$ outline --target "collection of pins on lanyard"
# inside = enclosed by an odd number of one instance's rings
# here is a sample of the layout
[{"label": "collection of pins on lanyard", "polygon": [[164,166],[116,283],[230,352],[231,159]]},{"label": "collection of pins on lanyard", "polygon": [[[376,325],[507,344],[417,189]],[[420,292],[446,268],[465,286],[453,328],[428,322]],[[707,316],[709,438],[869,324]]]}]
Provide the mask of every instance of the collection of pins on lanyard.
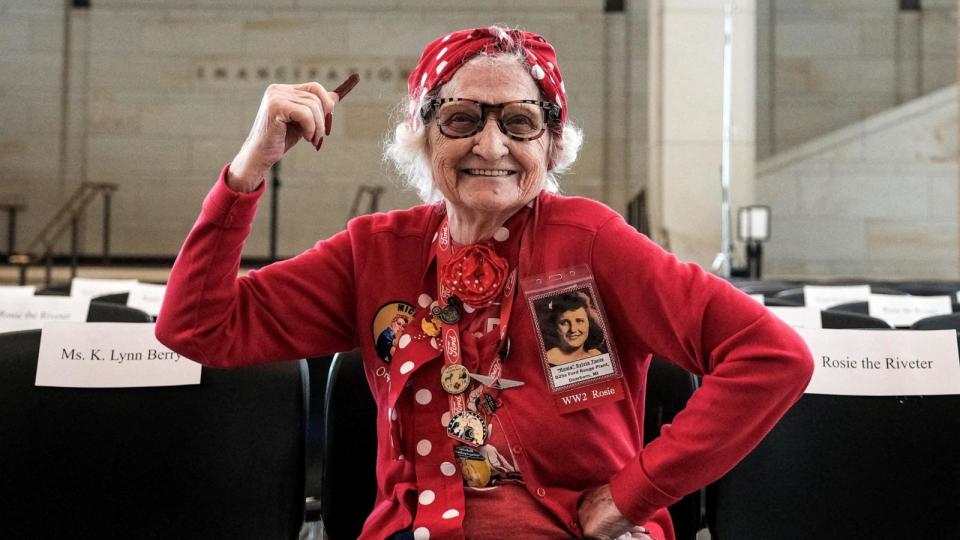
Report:
[{"label": "collection of pins on lanyard", "polygon": [[[480,413],[465,409],[453,414],[447,426],[447,434],[454,439],[474,447],[482,446],[485,442],[487,433],[487,417],[492,416],[498,406],[496,398],[488,392],[482,392],[476,405]],[[453,396],[461,395],[469,389],[472,379],[492,390],[502,390],[522,386],[524,382],[471,373],[463,364],[446,364],[441,371],[441,385],[445,392]],[[447,324],[456,324],[460,321],[462,302],[455,296],[451,296],[443,308],[433,307],[432,315]],[[504,360],[509,354],[509,339],[505,337],[503,345],[497,352],[498,361]]]}]

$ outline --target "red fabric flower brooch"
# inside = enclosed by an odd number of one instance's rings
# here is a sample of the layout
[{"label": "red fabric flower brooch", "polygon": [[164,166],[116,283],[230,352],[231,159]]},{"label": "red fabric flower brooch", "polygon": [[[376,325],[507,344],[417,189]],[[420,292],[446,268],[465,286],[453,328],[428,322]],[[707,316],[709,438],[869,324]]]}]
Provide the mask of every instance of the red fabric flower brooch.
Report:
[{"label": "red fabric flower brooch", "polygon": [[496,253],[486,242],[463,247],[449,259],[440,271],[442,283],[452,291],[463,302],[477,308],[487,307],[499,297],[508,274],[508,262]]}]

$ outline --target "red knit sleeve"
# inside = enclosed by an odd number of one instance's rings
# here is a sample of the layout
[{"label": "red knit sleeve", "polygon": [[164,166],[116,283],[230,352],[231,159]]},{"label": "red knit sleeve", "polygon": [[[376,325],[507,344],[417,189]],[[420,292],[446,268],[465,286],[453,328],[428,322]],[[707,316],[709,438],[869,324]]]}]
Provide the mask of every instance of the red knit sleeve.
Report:
[{"label": "red knit sleeve", "polygon": [[263,186],[250,193],[236,193],[226,185],[226,166],[217,183],[205,198],[201,213],[183,245],[171,272],[156,329],[157,338],[168,347],[200,363],[221,367],[230,367],[269,361],[309,357],[355,348],[355,294],[351,244],[348,232],[342,232],[295,257],[237,277],[243,244],[250,232],[258,201],[264,190]]},{"label": "red knit sleeve", "polygon": [[598,232],[591,260],[601,291],[616,291],[603,297],[619,343],[643,348],[703,377],[701,386],[669,426],[610,481],[613,498],[619,509],[636,524],[644,522],[657,510],[719,478],[754,448],[795,401],[800,397],[812,374],[813,364],[809,350],[798,335],[761,305],[723,280],[704,272],[699,266],[678,261],[616,216]]}]

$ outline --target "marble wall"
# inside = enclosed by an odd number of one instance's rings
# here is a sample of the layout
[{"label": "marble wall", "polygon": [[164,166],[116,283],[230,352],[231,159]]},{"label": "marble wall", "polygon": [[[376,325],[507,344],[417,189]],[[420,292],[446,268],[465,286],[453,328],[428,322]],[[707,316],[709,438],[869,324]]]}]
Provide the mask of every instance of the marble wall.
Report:
[{"label": "marble wall", "polygon": [[[639,190],[648,187],[649,1],[626,1],[624,11],[608,13],[603,0],[477,0],[473,2],[397,0],[93,0],[91,9],[74,9],[66,19],[62,0],[1,0],[0,15],[0,200],[19,199],[29,205],[19,221],[21,247],[84,180],[114,182],[121,186],[114,200],[113,252],[122,255],[173,256],[195,217],[201,200],[222,165],[232,158],[244,139],[267,83],[313,78],[332,86],[354,69],[365,78],[338,112],[334,133],[320,154],[299,146],[283,161],[279,237],[279,255],[292,255],[342,228],[359,185],[384,186],[381,210],[416,204],[413,194],[399,190],[391,169],[381,161],[382,143],[404,89],[404,74],[414,63],[424,43],[453,28],[501,23],[544,33],[558,48],[569,94],[572,118],[585,128],[585,148],[576,168],[563,179],[564,191],[601,199],[620,211]],[[756,147],[759,157],[790,153],[791,149],[954,81],[956,74],[956,0],[924,0],[921,14],[898,14],[894,0],[757,0]],[[778,168],[761,161],[756,199],[777,204],[776,230],[816,231],[825,216],[782,204],[775,194],[800,189],[798,177],[774,172]],[[861,254],[865,269],[886,234],[878,224],[867,241],[847,245],[844,234],[809,236],[804,253],[836,253],[841,262]],[[850,267],[831,263],[798,266],[801,257],[771,243],[770,250],[780,272],[844,271]],[[267,255],[268,205],[264,205],[245,253],[257,257]],[[84,223],[84,250],[94,255],[100,247],[100,210],[95,205]],[[936,213],[947,220],[948,174],[944,168],[923,185],[938,194]],[[717,220],[713,213],[689,212],[690,230],[713,230]],[[817,180],[826,199],[839,183],[825,172]],[[884,207],[871,190],[858,189],[861,205]],[[883,161],[879,171],[917,165]],[[682,190],[696,187],[682,178],[670,178]],[[720,0],[683,0],[690,5],[713,4]],[[933,261],[943,249],[930,246]],[[913,185],[903,180],[907,198]]]},{"label": "marble wall", "polygon": [[923,0],[921,12],[900,11],[896,0],[758,0],[757,149],[759,158],[770,156],[955,82],[957,0]]},{"label": "marble wall", "polygon": [[957,86],[948,87],[757,163],[757,199],[772,208],[772,236],[765,248],[765,273],[770,276],[793,278],[843,276],[882,279],[956,279],[958,274],[958,246]]},{"label": "marble wall", "polygon": [[[19,197],[28,204],[19,228],[22,247],[81,181],[115,182],[121,187],[114,199],[113,252],[128,255],[173,255],[196,216],[202,197],[244,140],[267,83],[314,79],[333,87],[355,69],[364,79],[337,111],[334,132],[319,154],[300,144],[282,161],[278,252],[293,255],[343,227],[359,184],[386,187],[379,209],[405,207],[417,202],[414,194],[400,190],[389,166],[381,160],[383,141],[405,89],[405,78],[425,43],[453,29],[499,23],[545,34],[558,50],[568,92],[571,118],[584,128],[586,142],[579,165],[564,179],[564,191],[622,203],[627,195],[628,163],[622,158],[628,139],[624,126],[606,121],[605,115],[621,117],[627,100],[644,98],[627,95],[627,63],[637,61],[628,48],[627,13],[605,14],[602,0],[478,0],[470,3],[429,0],[164,0],[94,0],[90,9],[71,9],[66,20],[61,0],[5,0],[0,6],[0,198]],[[267,205],[263,205],[245,254],[267,255]],[[84,247],[93,254],[100,246],[100,210],[96,207],[85,220]]]}]

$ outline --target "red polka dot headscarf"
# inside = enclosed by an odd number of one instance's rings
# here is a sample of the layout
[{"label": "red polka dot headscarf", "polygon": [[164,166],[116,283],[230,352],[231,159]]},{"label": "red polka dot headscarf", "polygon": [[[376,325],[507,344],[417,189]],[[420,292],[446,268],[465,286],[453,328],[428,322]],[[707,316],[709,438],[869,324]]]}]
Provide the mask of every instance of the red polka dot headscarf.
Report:
[{"label": "red polka dot headscarf", "polygon": [[[490,53],[511,50],[511,40],[521,47],[530,65],[530,74],[547,99],[560,107],[560,123],[564,123],[567,115],[565,90],[562,77],[556,62],[556,51],[541,35],[519,30],[506,30],[495,27],[466,29],[451,33],[436,40],[427,45],[417,65],[408,78],[408,93],[412,103],[420,102],[428,92],[450,80],[457,71],[474,56],[482,52]],[[413,108],[409,113],[412,121],[417,113]]]}]

